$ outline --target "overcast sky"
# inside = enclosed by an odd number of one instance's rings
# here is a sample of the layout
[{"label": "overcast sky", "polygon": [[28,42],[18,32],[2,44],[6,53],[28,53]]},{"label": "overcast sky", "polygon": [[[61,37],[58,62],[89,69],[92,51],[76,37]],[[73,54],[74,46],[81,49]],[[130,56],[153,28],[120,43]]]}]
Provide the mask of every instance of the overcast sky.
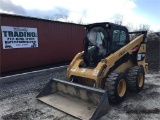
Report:
[{"label": "overcast sky", "polygon": [[[55,17],[60,20],[64,20],[64,19],[68,21],[77,22],[81,20],[84,24],[96,22],[104,22],[108,21],[110,22],[114,22],[117,17],[117,16],[121,16],[124,25],[131,24],[132,24],[136,27],[140,24],[146,24],[150,25],[150,29],[154,30],[155,31],[160,31],[160,0],[94,0],[43,0],[0,0],[0,12],[3,12],[28,16],[45,18],[49,18],[51,19]],[[58,15],[57,14],[62,16],[55,16]]]}]

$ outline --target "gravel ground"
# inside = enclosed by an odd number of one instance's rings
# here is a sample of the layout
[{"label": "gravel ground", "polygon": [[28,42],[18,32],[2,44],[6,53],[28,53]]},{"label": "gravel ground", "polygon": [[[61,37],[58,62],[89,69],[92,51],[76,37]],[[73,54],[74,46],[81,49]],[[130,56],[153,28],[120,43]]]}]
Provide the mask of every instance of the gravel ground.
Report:
[{"label": "gravel ground", "polygon": [[[43,70],[39,72],[33,72],[26,74],[15,76],[0,78],[0,114],[0,119],[5,120],[74,120],[77,119],[73,117],[57,110],[37,100],[36,99],[35,97],[49,80],[49,79],[53,77],[61,79],[65,79],[66,67],[68,66],[63,66],[65,67],[46,69],[48,70]],[[127,97],[125,101],[119,105],[110,105],[110,108],[107,114],[99,119],[100,120],[129,120],[127,119],[134,120],[160,120],[160,76],[159,72],[151,72],[146,75],[146,79],[145,83],[144,90],[139,93],[135,94],[136,93],[128,93]]]}]

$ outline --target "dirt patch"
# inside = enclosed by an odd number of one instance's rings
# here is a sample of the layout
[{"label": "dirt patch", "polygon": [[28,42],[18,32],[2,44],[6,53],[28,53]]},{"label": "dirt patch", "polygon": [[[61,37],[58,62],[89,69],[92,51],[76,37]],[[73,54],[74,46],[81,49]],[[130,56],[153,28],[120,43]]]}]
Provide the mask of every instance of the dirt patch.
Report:
[{"label": "dirt patch", "polygon": [[[36,75],[33,74],[28,76],[29,75],[19,77],[18,80],[15,76],[14,81],[13,83],[12,79],[14,78],[8,78],[6,84],[5,82],[1,83],[0,84],[0,119],[7,120],[77,120],[74,117],[60,111],[48,105],[41,102],[36,99],[37,94],[42,90],[51,77],[54,77],[59,79],[63,79],[65,78],[66,68],[61,69],[57,70],[50,70],[39,73],[35,73]],[[160,120],[160,101],[159,103],[160,95],[160,79],[159,81],[160,76],[159,72],[157,73],[155,73],[155,72],[151,74],[147,74],[146,77],[144,88],[141,92],[137,93],[132,93],[128,92],[127,97],[124,102],[118,105],[110,105],[110,109],[109,109],[107,114],[100,118],[99,120],[134,120],[138,120],[155,119]],[[82,94],[86,94],[85,96],[81,95],[82,98],[88,98],[87,93],[82,92]],[[4,81],[7,79],[3,80]]]},{"label": "dirt patch", "polygon": [[131,113],[140,114],[159,114],[160,113],[160,109],[156,108],[154,109],[149,109],[137,110],[139,109],[135,110],[131,109],[132,110],[127,110],[126,113],[131,114]]},{"label": "dirt patch", "polygon": [[153,99],[156,98],[160,98],[160,93],[158,92],[152,92],[145,95]]},{"label": "dirt patch", "polygon": [[149,67],[148,65],[150,71],[151,70],[156,71],[160,70],[160,40],[154,40],[152,41],[148,41],[147,44],[146,58],[146,62],[147,60]]},{"label": "dirt patch", "polygon": [[19,111],[15,113],[8,114],[3,116],[2,117],[3,120],[35,120],[33,119],[39,117],[43,115],[43,112],[39,111],[41,110],[36,109],[28,109],[24,111]]}]

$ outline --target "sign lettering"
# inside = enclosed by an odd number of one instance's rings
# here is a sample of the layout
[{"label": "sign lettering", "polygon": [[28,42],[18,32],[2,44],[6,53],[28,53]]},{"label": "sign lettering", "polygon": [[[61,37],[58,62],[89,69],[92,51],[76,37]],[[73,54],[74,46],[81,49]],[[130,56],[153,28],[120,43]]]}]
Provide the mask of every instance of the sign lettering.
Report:
[{"label": "sign lettering", "polygon": [[1,26],[2,36],[3,49],[7,49],[20,48],[27,48],[38,47],[38,37],[37,28],[33,28],[21,27],[17,27],[5,26]]}]

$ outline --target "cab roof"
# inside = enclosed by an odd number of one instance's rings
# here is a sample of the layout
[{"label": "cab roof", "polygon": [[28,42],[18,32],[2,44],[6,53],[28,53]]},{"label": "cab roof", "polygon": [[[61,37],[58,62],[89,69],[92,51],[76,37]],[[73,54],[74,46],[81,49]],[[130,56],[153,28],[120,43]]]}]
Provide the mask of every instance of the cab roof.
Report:
[{"label": "cab roof", "polygon": [[88,30],[92,28],[93,27],[101,27],[111,29],[118,29],[127,30],[128,32],[128,29],[124,26],[116,24],[109,22],[102,22],[98,23],[94,23],[86,25],[85,26],[87,30],[88,28]]}]

